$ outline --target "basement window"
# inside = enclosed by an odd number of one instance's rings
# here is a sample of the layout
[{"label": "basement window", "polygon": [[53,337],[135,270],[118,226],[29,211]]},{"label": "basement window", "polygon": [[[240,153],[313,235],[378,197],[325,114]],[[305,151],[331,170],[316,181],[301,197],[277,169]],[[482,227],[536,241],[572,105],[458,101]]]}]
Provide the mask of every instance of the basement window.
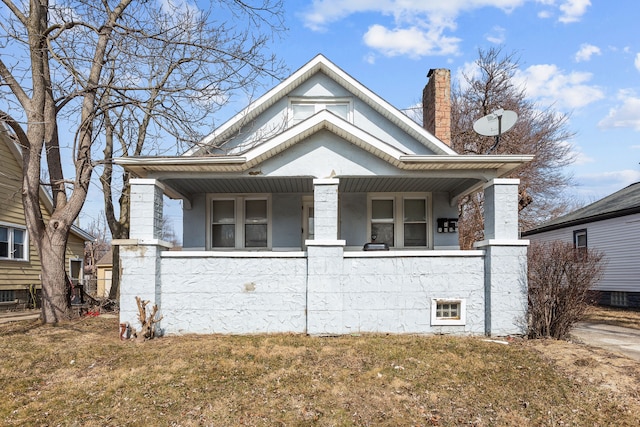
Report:
[{"label": "basement window", "polygon": [[611,298],[610,302],[612,306],[623,307],[628,307],[627,292],[611,292]]},{"label": "basement window", "polygon": [[432,299],[431,304],[431,325],[435,326],[440,325],[466,325],[466,300],[462,299]]},{"label": "basement window", "polygon": [[15,297],[14,290],[0,290],[0,303],[11,303],[15,302]]}]

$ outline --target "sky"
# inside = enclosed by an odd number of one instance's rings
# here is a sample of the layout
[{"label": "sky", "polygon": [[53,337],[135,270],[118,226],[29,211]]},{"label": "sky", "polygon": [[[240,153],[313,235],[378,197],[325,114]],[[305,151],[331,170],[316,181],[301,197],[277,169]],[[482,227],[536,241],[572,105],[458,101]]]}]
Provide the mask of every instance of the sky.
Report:
[{"label": "sky", "polygon": [[568,129],[577,134],[569,142],[576,160],[567,170],[577,185],[571,189],[577,198],[585,203],[592,202],[640,180],[640,33],[637,22],[640,12],[640,2],[633,0],[612,1],[594,0],[315,0],[311,1],[287,1],[286,23],[290,30],[275,50],[294,71],[318,53],[322,53],[357,80],[399,109],[409,108],[420,101],[428,70],[432,68],[449,68],[454,80],[459,79],[463,70],[468,70],[478,56],[478,49],[501,47],[504,53],[514,53],[521,59],[517,80],[526,87],[527,96],[542,107],[550,107],[569,116]]},{"label": "sky", "polygon": [[[633,0],[606,1],[602,0],[318,0],[304,1],[284,0],[286,10],[285,23],[289,30],[274,41],[273,50],[293,73],[320,52],[361,83],[399,109],[410,108],[420,102],[422,90],[427,81],[427,71],[432,68],[450,68],[454,81],[477,60],[478,50],[499,47],[506,53],[516,53],[520,60],[519,81],[525,85],[528,97],[542,108],[550,107],[569,116],[568,130],[577,134],[569,142],[576,161],[565,171],[574,178],[573,196],[583,203],[590,203],[640,180],[640,36],[636,20],[640,15],[640,2]],[[181,231],[180,216],[174,205],[167,210],[177,231]]]}]

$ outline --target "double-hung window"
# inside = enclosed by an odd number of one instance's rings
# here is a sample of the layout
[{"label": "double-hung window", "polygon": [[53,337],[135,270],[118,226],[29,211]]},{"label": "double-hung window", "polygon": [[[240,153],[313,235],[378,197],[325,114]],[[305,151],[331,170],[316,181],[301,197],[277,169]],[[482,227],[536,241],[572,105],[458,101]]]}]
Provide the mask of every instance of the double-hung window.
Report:
[{"label": "double-hung window", "polygon": [[312,99],[296,98],[290,100],[291,124],[294,125],[299,123],[317,113],[323,110],[329,111],[345,120],[350,121],[351,113],[351,103],[349,99],[337,98],[324,98]]},{"label": "double-hung window", "polygon": [[6,224],[0,224],[0,259],[11,260],[28,260],[28,241],[26,227]]},{"label": "double-hung window", "polygon": [[211,227],[209,239],[211,249],[270,248],[270,228],[269,223],[270,201],[267,196],[239,195],[237,196],[211,197],[209,205],[210,209]]},{"label": "double-hung window", "polygon": [[369,196],[369,228],[371,240],[378,243],[385,243],[392,247],[405,248],[416,247],[425,248],[430,246],[429,239],[429,195],[408,193],[403,195],[396,195],[374,194]]}]

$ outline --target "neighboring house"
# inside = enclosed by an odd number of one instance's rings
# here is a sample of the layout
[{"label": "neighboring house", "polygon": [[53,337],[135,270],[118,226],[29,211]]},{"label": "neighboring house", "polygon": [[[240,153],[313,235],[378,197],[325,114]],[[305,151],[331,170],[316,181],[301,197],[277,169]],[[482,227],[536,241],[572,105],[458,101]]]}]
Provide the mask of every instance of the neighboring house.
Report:
[{"label": "neighboring house", "polygon": [[[459,155],[448,146],[450,130],[449,70],[432,70],[424,98],[428,108],[424,118],[445,141],[441,141],[325,58],[319,55],[219,128],[181,157],[134,157],[115,159],[137,178],[131,180],[131,239],[111,242],[119,245],[122,270],[120,320],[137,326],[135,295],[158,304],[164,317],[159,326],[164,333],[276,333],[341,334],[367,332],[476,334],[506,335],[524,333],[527,300],[526,269],[526,241],[518,240],[518,180],[501,178],[533,156]],[[469,192],[485,188],[486,239],[470,251],[458,250],[457,201]],[[183,201],[183,251],[171,252],[161,239],[163,194]]]},{"label": "neighboring house", "polygon": [[112,263],[113,254],[110,249],[105,255],[101,257],[96,264],[96,274],[97,290],[96,294],[98,298],[108,298],[111,289],[113,261]]},{"label": "neighboring house", "polygon": [[524,232],[522,236],[534,241],[557,241],[572,242],[575,248],[586,247],[604,252],[606,264],[602,278],[593,289],[599,293],[600,304],[627,307],[640,307],[640,264],[638,244],[640,240],[640,181],[606,197],[571,213]]},{"label": "neighboring house", "polygon": [[[22,309],[36,306],[39,299],[41,263],[35,246],[31,244],[26,226],[21,190],[22,182],[22,162],[21,153],[10,132],[4,125],[0,123],[0,284],[0,310]],[[85,241],[92,240],[92,236],[74,226],[68,240],[66,255],[67,274],[73,283],[83,283],[83,261]],[[41,210],[45,216],[52,211],[52,202],[48,193],[43,188],[40,193]]]}]

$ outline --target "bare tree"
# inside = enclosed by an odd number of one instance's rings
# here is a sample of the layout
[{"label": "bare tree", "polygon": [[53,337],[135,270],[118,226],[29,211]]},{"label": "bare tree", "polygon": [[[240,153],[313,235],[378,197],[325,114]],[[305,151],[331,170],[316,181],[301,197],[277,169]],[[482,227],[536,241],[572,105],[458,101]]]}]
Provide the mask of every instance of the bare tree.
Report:
[{"label": "bare tree", "polygon": [[[536,223],[558,216],[566,211],[567,204],[563,192],[571,183],[570,177],[566,175],[563,168],[574,160],[571,154],[571,146],[566,142],[574,136],[567,128],[567,116],[550,108],[542,109],[526,97],[526,88],[516,86],[514,77],[519,67],[519,61],[515,54],[503,54],[500,48],[492,48],[485,51],[480,49],[474,74],[464,75],[464,80],[452,88],[452,147],[461,154],[535,154],[534,160],[515,171],[511,176],[521,180],[519,191],[519,203],[521,228],[528,228]],[[483,194],[475,193],[464,198],[459,205],[460,221],[460,243],[462,248],[470,248],[474,242],[483,239]],[[499,108],[516,111],[519,120],[510,131],[502,135],[497,146],[495,138],[478,135],[473,130],[473,122]]]},{"label": "bare tree", "polygon": [[601,278],[605,265],[604,255],[597,250],[585,248],[574,248],[571,243],[555,241],[551,242],[532,242],[528,252],[529,322],[529,338],[548,338],[563,339],[567,337],[572,327],[583,318],[593,301],[593,287]]},{"label": "bare tree", "polygon": [[[260,76],[278,74],[280,66],[265,50],[270,37],[282,29],[282,0],[217,0],[215,13],[201,11],[186,3],[134,0],[33,0],[29,2],[2,0],[0,30],[0,117],[14,132],[23,152],[23,201],[29,234],[42,259],[43,321],[53,324],[70,316],[69,297],[65,279],[64,256],[69,230],[85,202],[93,170],[98,163],[104,165],[102,180],[110,190],[110,156],[142,154],[141,144],[149,138],[149,128],[159,135],[181,135],[182,140],[193,138],[206,113],[215,111],[234,88],[255,84]],[[54,206],[50,220],[44,221],[39,206],[40,171],[45,159]],[[70,173],[63,170],[62,151],[72,151],[74,171]],[[128,223],[122,212],[118,221],[106,207],[109,224]],[[117,150],[113,141],[119,131],[122,136]],[[104,140],[104,159],[97,155]],[[199,103],[204,106],[199,110],[190,108]],[[137,127],[137,133],[126,133]]]}]

